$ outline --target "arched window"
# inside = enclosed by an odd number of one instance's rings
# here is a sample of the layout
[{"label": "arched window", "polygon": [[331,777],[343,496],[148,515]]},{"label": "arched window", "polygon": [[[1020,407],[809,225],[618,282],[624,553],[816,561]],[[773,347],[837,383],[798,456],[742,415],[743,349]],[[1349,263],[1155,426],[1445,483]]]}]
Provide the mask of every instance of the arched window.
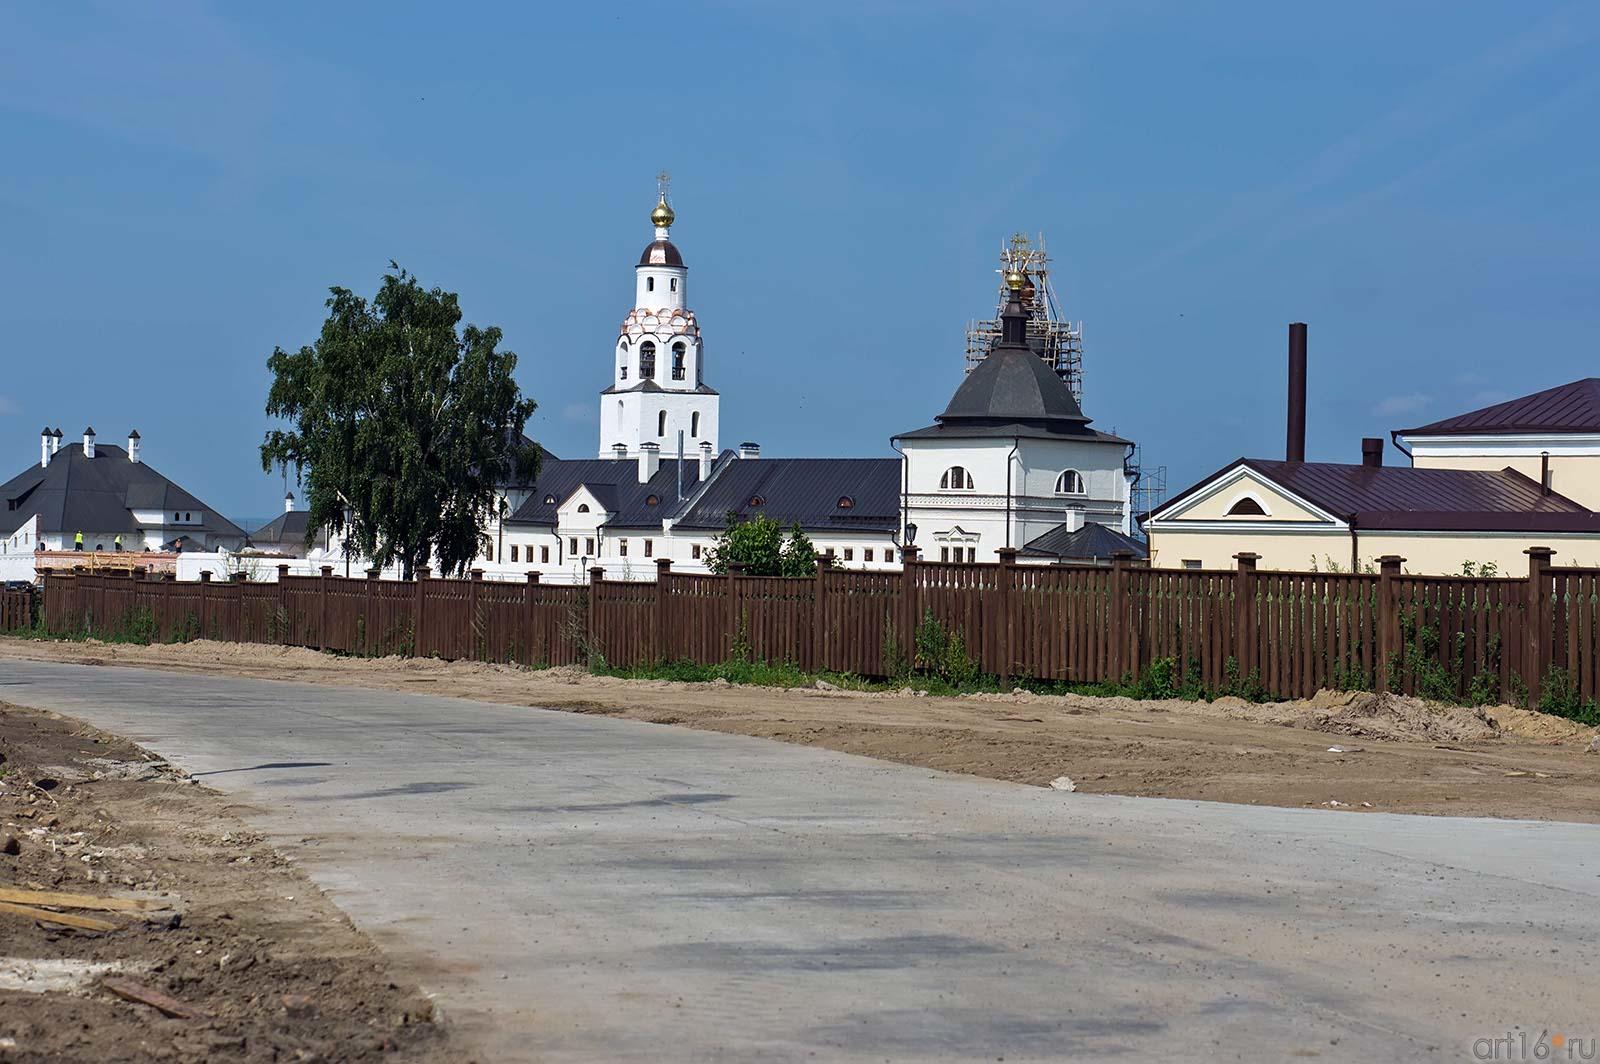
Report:
[{"label": "arched window", "polygon": [[665,410],[658,412],[658,437],[665,437],[667,433],[667,414]]},{"label": "arched window", "polygon": [[1066,470],[1060,474],[1055,484],[1055,494],[1084,494],[1085,490],[1083,478],[1077,470]]},{"label": "arched window", "polygon": [[749,500],[749,505],[752,507],[761,507],[765,505],[766,499],[761,495],[757,494],[752,496]]},{"label": "arched window", "polygon": [[970,471],[958,465],[949,468],[941,477],[940,486],[941,490],[974,490],[974,482]]},{"label": "arched window", "polygon": [[654,291],[654,277],[646,277],[646,283],[647,291]]},{"label": "arched window", "polygon": [[839,498],[836,505],[840,509],[849,509],[854,507],[854,499],[850,496],[846,495]]},{"label": "arched window", "polygon": [[683,380],[685,376],[685,368],[686,346],[682,341],[674,344],[672,349],[673,355],[671,376],[673,380]]},{"label": "arched window", "polygon": [[646,341],[640,345],[640,379],[653,379],[655,374],[655,361],[656,349],[653,342]]},{"label": "arched window", "polygon": [[1246,495],[1235,501],[1227,512],[1227,516],[1267,516],[1266,512],[1260,501],[1253,497]]},{"label": "arched window", "polygon": [[689,434],[691,438],[698,438],[699,434],[700,415],[698,411],[691,412],[691,425]]},{"label": "arched window", "polygon": [[581,513],[586,513],[590,512],[590,507],[586,504],[579,504],[577,508],[576,512]]}]

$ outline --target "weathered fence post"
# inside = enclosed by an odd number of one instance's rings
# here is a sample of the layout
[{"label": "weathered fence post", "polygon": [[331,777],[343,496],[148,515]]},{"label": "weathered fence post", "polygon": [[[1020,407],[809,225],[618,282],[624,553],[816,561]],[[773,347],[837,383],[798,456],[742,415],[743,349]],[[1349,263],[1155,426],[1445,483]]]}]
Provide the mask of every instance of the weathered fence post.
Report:
[{"label": "weathered fence post", "polygon": [[672,562],[670,558],[657,558],[656,563],[657,572],[655,588],[655,641],[654,650],[657,661],[664,663],[670,659],[669,638],[669,604],[667,590]]},{"label": "weathered fence post", "polygon": [[202,570],[199,575],[200,586],[199,591],[200,606],[199,611],[199,638],[204,639],[209,638],[208,622],[209,618],[209,587],[212,575],[210,570]]},{"label": "weathered fence post", "polygon": [[531,570],[526,573],[525,600],[526,654],[525,665],[532,666],[540,660],[538,656],[541,642],[536,631],[536,605],[541,576],[540,572]]},{"label": "weathered fence post", "polygon": [[1546,637],[1553,629],[1550,607],[1549,574],[1550,562],[1555,552],[1552,548],[1535,546],[1525,550],[1529,563],[1527,582],[1526,641],[1524,668],[1529,708],[1537,708],[1541,700],[1547,653],[1551,644]]},{"label": "weathered fence post", "polygon": [[901,629],[899,642],[907,669],[914,669],[916,665],[916,629],[919,619],[917,608],[917,582],[918,548],[913,545],[907,544],[902,547],[902,576],[899,594],[899,607],[895,612]]},{"label": "weathered fence post", "polygon": [[333,571],[333,566],[329,565],[320,566],[319,596],[318,650],[326,650],[328,645],[327,629],[328,623],[328,587]]},{"label": "weathered fence post", "polygon": [[810,659],[807,666],[814,671],[824,671],[827,667],[827,626],[828,614],[827,601],[828,579],[831,568],[831,554],[819,557],[813,585],[812,620],[810,639]]},{"label": "weathered fence post", "polygon": [[1136,670],[1136,663],[1129,647],[1131,627],[1130,618],[1132,607],[1129,575],[1133,556],[1132,551],[1121,549],[1112,552],[1112,601],[1110,605],[1110,617],[1112,622],[1111,645],[1110,679],[1117,682]]},{"label": "weathered fence post", "polygon": [[1380,574],[1378,590],[1378,628],[1375,661],[1375,688],[1380,694],[1389,691],[1389,662],[1391,657],[1400,651],[1397,610],[1395,578],[1401,575],[1404,558],[1396,555],[1386,555],[1379,558]]},{"label": "weathered fence post", "polygon": [[468,652],[469,660],[488,660],[488,650],[486,638],[483,633],[484,629],[479,612],[479,604],[480,600],[479,587],[484,576],[484,570],[480,568],[469,569],[468,598],[468,636],[471,643]]},{"label": "weathered fence post", "polygon": [[[997,597],[999,620],[995,636],[1000,658],[999,682],[1003,688],[1010,683],[1015,659],[1013,646],[1014,632],[1012,600],[1012,585],[1018,550],[1012,546],[998,549],[997,586]],[[981,660],[981,644],[979,651]]]},{"label": "weathered fence post", "polygon": [[414,586],[413,655],[419,657],[425,656],[424,649],[424,621],[426,605],[426,583],[431,574],[431,569],[425,565],[416,569],[414,575]]},{"label": "weathered fence post", "polygon": [[284,562],[276,565],[277,579],[276,595],[277,599],[277,616],[268,630],[276,633],[276,642],[280,645],[290,645],[289,633],[292,627],[291,617],[288,607],[288,599],[286,582],[290,571],[290,566]]},{"label": "weathered fence post", "polygon": [[363,607],[364,612],[361,627],[362,641],[361,652],[372,657],[376,649],[374,631],[375,606],[374,601],[377,584],[381,575],[381,570],[374,567],[365,570],[366,583]]},{"label": "weathered fence post", "polygon": [[600,587],[605,575],[604,566],[596,565],[588,569],[589,581],[588,610],[587,620],[588,628],[586,640],[591,660],[600,638],[600,627],[598,618]]},{"label": "weathered fence post", "polygon": [[742,608],[740,582],[746,568],[745,563],[730,563],[726,577],[727,585],[727,660],[732,660],[740,648],[740,632],[742,625]]},{"label": "weathered fence post", "polygon": [[1233,594],[1233,654],[1238,675],[1241,680],[1249,676],[1252,670],[1258,667],[1255,652],[1256,615],[1255,610],[1255,574],[1260,554],[1246,551],[1235,554],[1236,566]]}]

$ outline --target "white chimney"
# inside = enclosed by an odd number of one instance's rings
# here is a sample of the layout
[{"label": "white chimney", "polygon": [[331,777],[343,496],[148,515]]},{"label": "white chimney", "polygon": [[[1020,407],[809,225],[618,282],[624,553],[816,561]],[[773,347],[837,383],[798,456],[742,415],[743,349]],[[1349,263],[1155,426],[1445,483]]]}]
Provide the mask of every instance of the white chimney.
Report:
[{"label": "white chimney", "polygon": [[639,483],[646,483],[656,474],[660,465],[660,455],[659,446],[652,442],[646,442],[641,444],[638,460],[638,475]]},{"label": "white chimney", "polygon": [[140,434],[135,430],[131,430],[128,436],[127,443],[127,454],[130,462],[137,464],[141,461],[140,451],[141,441]]},{"label": "white chimney", "polygon": [[85,457],[91,459],[95,458],[95,432],[92,426],[84,429],[83,440],[83,452]]},{"label": "white chimney", "polygon": [[64,438],[64,434],[58,426],[53,432],[50,447],[50,453],[52,457],[59,451],[60,441]]},{"label": "white chimney", "polygon": [[618,460],[625,460],[627,457],[627,448],[625,444],[619,442],[613,445],[613,451],[614,457]]},{"label": "white chimney", "polygon": [[41,468],[47,467],[49,463],[52,452],[53,436],[52,430],[47,426],[42,430],[41,437]]},{"label": "white chimney", "polygon": [[760,447],[758,443],[745,441],[739,445],[738,454],[741,459],[758,459],[760,455]]},{"label": "white chimney", "polygon": [[709,479],[713,463],[713,450],[710,441],[701,441],[700,445],[699,468],[699,479],[702,483]]},{"label": "white chimney", "polygon": [[295,498],[291,491],[285,495],[284,502],[284,513],[292,513],[294,509]]}]

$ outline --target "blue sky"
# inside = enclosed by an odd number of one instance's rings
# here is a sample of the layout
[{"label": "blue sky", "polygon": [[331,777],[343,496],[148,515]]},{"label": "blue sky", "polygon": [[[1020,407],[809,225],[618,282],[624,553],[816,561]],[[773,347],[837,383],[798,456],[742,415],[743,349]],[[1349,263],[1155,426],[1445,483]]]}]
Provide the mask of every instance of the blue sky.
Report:
[{"label": "blue sky", "polygon": [[670,169],[692,300],[706,331],[709,382],[723,392],[723,445],[753,438],[772,455],[885,455],[890,434],[927,423],[960,381],[964,323],[993,309],[996,249],[1014,229],[1046,233],[1070,314],[1086,321],[1086,413],[1140,442],[1177,488],[1239,455],[1282,453],[1285,323],[1310,322],[1310,457],[1358,461],[1358,439],[1598,372],[1600,152],[1600,10],[1586,4],[967,4],[924,2],[543,5],[195,5],[8,5],[0,10],[1,292],[0,440],[6,476],[36,457],[38,427],[59,424],[71,438],[90,422],[110,441],[138,427],[149,462],[236,517],[276,513],[281,481],[258,471],[268,353],[314,339],[329,284],[371,293],[390,259],[460,295],[469,320],[501,326],[539,409],[530,431],[559,455],[591,455],[616,326],[629,305],[657,169]]}]

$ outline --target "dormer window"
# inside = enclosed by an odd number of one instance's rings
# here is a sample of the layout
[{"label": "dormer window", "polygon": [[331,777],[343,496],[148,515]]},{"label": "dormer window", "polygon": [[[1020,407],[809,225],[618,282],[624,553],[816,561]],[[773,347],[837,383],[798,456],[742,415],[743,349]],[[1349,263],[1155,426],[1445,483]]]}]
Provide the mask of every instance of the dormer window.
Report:
[{"label": "dormer window", "polygon": [[839,498],[836,505],[840,509],[851,509],[854,505],[854,499],[847,495]]},{"label": "dormer window", "polygon": [[750,497],[749,504],[752,507],[761,507],[765,505],[766,499],[761,495],[757,494]]},{"label": "dormer window", "polygon": [[547,494],[544,498],[543,503],[546,505],[554,505],[557,501],[555,496],[552,494]]},{"label": "dormer window", "polygon": [[653,507],[659,505],[659,496],[652,494],[645,499],[645,505]]}]

